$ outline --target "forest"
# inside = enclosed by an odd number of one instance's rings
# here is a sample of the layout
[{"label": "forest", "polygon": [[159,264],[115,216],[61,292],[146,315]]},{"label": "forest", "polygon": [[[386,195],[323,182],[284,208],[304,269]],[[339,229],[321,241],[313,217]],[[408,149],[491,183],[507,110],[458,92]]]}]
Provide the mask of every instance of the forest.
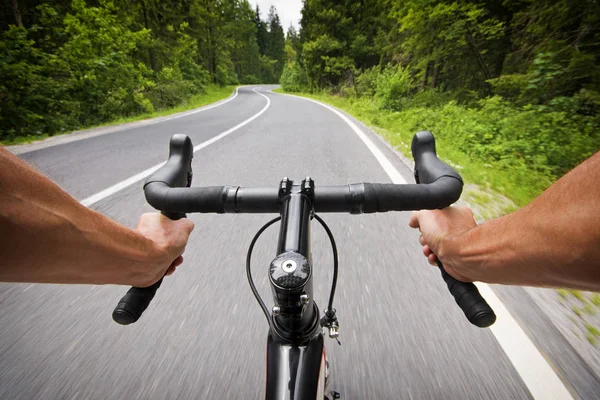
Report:
[{"label": "forest", "polygon": [[3,0],[0,11],[0,141],[9,141],[22,136],[41,137],[108,122],[121,117],[150,113],[180,105],[216,85],[233,85],[241,83],[278,83],[286,59],[284,31],[276,9],[272,8],[265,14],[259,8],[253,9],[246,0],[135,0],[128,1],[78,0],[37,1],[33,0]]},{"label": "forest", "polygon": [[[280,82],[284,91],[319,97],[348,111],[370,125],[383,129],[385,138],[398,148],[408,144],[413,133],[426,128],[434,132],[445,152],[461,171],[478,183],[486,181],[522,205],[600,147],[600,2],[596,0],[304,0],[299,30],[282,26],[276,9],[254,9],[247,0],[59,0],[55,1],[3,0],[0,9],[0,141],[8,144],[18,139],[43,137],[118,120],[122,117],[145,115],[183,105],[194,106],[194,98],[220,87],[225,94],[229,85]],[[505,171],[491,177],[487,171]]]},{"label": "forest", "polygon": [[[359,0],[304,0],[300,32],[288,31],[286,42],[287,63],[280,81],[285,91],[311,93],[349,111],[364,121],[387,130],[386,138],[398,147],[405,146],[414,132],[424,129],[433,131],[441,144],[458,164],[476,162],[478,173],[499,170],[508,172],[496,185],[502,192],[513,191],[512,196],[519,204],[525,203],[556,179],[600,148],[600,2],[593,0],[574,1],[566,0]],[[490,176],[478,176],[478,181],[492,180]]]}]

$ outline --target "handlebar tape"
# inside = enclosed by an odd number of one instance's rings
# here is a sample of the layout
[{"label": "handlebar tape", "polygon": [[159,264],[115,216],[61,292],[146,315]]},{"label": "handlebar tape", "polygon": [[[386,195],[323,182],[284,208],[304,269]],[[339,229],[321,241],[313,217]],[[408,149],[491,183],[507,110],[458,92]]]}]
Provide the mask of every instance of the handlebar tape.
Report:
[{"label": "handlebar tape", "polygon": [[412,185],[390,184],[364,183],[364,201],[362,209],[363,213],[383,212],[392,211],[402,211],[426,209],[439,209],[446,208],[459,199],[462,191],[462,181],[456,179],[452,177],[443,176],[429,184]]},{"label": "handlebar tape", "polygon": [[415,134],[411,145],[411,149],[415,162],[415,179],[418,185],[376,184],[364,183],[364,203],[362,212],[367,213],[392,211],[396,210],[400,211],[426,209],[439,209],[446,208],[459,199],[462,192],[463,182],[459,174],[452,168],[441,161],[436,154],[435,140],[433,134],[427,131],[422,131]]},{"label": "handlebar tape", "polygon": [[450,292],[470,323],[481,328],[490,327],[496,320],[496,316],[494,312],[479,292],[476,286],[472,283],[463,282],[456,279],[447,273],[440,261],[438,263],[442,276],[447,285]]},{"label": "handlebar tape", "polygon": [[122,325],[128,325],[137,321],[148,306],[162,282],[163,278],[149,287],[142,288],[136,287],[131,287],[125,295],[121,299],[113,311],[112,316],[114,321]]},{"label": "handlebar tape", "polygon": [[[436,155],[435,140],[432,134],[426,130],[416,133],[411,144],[411,149],[415,162],[415,179],[417,183],[425,183],[433,186],[439,182],[447,182],[448,187],[446,190],[434,189],[433,197],[438,197],[439,205],[434,208],[444,208],[449,206],[459,198],[462,191],[463,182],[459,174],[452,168],[441,161]],[[473,283],[459,281],[446,272],[441,262],[437,261],[441,274],[450,292],[470,323],[479,327],[490,327],[496,320],[496,315]],[[429,208],[427,204],[421,203],[421,209]]]},{"label": "handlebar tape", "polygon": [[[148,287],[131,287],[118,303],[113,312],[112,315],[114,321],[122,325],[128,325],[136,322],[147,308],[154,297],[158,288],[162,285],[163,277],[159,281]],[[162,212],[162,214],[173,220],[177,220],[181,218],[185,218],[185,214],[172,213]]]},{"label": "handlebar tape", "polygon": [[[175,187],[188,187],[191,185],[192,175],[191,163],[193,155],[193,146],[191,140],[186,135],[176,134],[171,138],[169,159],[161,168],[149,177],[144,186],[154,183],[160,182],[165,186],[170,188]],[[163,278],[152,285],[144,288],[136,287],[131,287],[128,291],[121,299],[115,308],[112,315],[114,321],[122,325],[128,325],[136,322],[147,308],[161,285]],[[187,217],[184,213],[171,212],[162,209],[161,213],[171,219],[176,220]]]}]

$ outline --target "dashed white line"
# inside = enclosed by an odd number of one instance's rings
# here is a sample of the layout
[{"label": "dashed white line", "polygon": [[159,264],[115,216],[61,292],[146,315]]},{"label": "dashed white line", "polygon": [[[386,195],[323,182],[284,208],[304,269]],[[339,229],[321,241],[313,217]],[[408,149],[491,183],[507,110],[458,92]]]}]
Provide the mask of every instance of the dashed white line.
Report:
[{"label": "dashed white line", "polygon": [[[88,207],[141,180],[147,177],[160,168],[165,163],[163,162],[145,170],[112,186],[97,193],[81,201],[84,206]],[[251,122],[260,116],[270,107],[271,101],[268,96],[266,96],[255,89],[253,91],[267,100],[266,105],[257,113],[231,128],[194,147],[194,153],[220,140]]]},{"label": "dashed white line", "polygon": [[[477,283],[480,292],[494,310],[497,316],[497,322],[490,327],[491,331],[529,390],[534,399],[553,400],[569,400],[573,398],[559,377],[509,312],[505,306],[488,285],[484,283]],[[287,94],[276,93],[280,95],[291,96],[315,103],[326,108],[340,117],[354,131],[370,150],[392,181],[397,184],[406,184],[405,180],[387,158],[361,130],[345,115],[335,108],[316,100]]]}]

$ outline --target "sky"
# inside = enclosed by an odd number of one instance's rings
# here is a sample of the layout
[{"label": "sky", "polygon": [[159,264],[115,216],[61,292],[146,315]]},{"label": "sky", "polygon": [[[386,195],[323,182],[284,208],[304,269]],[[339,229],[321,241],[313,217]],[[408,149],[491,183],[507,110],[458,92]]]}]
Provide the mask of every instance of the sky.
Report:
[{"label": "sky", "polygon": [[262,18],[264,21],[267,17],[270,6],[273,5],[276,7],[284,32],[286,32],[291,22],[298,31],[300,27],[300,23],[302,4],[302,0],[249,0],[250,4],[255,8],[258,2]]}]

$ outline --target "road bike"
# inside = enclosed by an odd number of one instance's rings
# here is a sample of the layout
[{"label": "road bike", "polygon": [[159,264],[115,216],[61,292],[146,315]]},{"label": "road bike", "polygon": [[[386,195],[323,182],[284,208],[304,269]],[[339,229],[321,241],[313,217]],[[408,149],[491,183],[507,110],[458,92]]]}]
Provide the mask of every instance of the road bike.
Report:
[{"label": "road bike", "polygon": [[[280,215],[265,224],[252,239],[246,259],[246,271],[250,287],[268,322],[267,351],[266,400],[306,400],[339,398],[339,394],[328,389],[328,364],[324,343],[324,330],[332,338],[338,340],[339,325],[333,305],[338,275],[338,252],[333,234],[318,213],[348,213],[353,214],[426,209],[442,209],[454,203],[461,195],[463,184],[460,174],[437,158],[434,137],[429,131],[415,133],[411,148],[415,163],[414,175],[417,184],[362,183],[337,186],[317,186],[309,176],[299,182],[283,178],[278,186],[260,188],[227,186],[191,187],[193,146],[189,137],[177,133],[171,138],[169,157],[166,163],[145,181],[144,190],[147,202],[172,220],[182,218],[188,213],[271,213]],[[311,255],[311,223],[314,219],[321,224],[329,237],[333,253],[333,277],[329,300],[322,316],[313,298],[313,265]],[[256,289],[250,270],[252,251],[259,236],[270,226],[280,221],[280,225],[276,256],[269,265],[268,271],[274,306],[269,310]],[[469,321],[479,327],[487,327],[495,322],[496,316],[473,283],[460,282],[449,275],[439,262],[440,270],[449,290]],[[162,279],[148,288],[130,288],[113,312],[113,319],[120,324],[126,325],[136,322],[147,307],[161,284]]]}]

